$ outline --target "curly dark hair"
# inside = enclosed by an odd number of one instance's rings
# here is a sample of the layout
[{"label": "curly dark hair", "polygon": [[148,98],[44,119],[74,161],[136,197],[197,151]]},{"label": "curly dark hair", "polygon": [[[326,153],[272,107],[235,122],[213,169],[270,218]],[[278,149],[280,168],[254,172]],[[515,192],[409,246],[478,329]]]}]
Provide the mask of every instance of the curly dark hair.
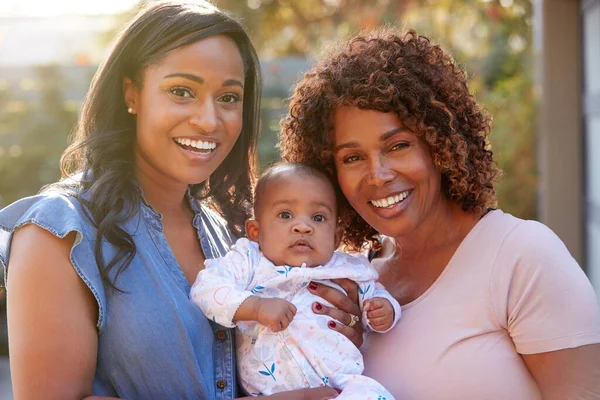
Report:
[{"label": "curly dark hair", "polygon": [[[297,85],[290,100],[289,113],[283,118],[279,146],[284,160],[318,165],[336,174],[332,150],[333,114],[338,106],[352,106],[362,109],[396,113],[404,125],[425,141],[430,148],[434,164],[442,175],[442,191],[450,200],[458,203],[465,212],[482,213],[489,207],[496,204],[494,181],[500,176],[487,140],[491,130],[491,118],[476,102],[475,98],[468,90],[466,73],[459,68],[453,58],[424,36],[420,36],[412,29],[401,35],[390,28],[358,34],[309,70]],[[379,248],[378,234],[346,201],[339,215],[345,230],[343,242],[347,249],[357,250],[367,246],[375,250]]]}]

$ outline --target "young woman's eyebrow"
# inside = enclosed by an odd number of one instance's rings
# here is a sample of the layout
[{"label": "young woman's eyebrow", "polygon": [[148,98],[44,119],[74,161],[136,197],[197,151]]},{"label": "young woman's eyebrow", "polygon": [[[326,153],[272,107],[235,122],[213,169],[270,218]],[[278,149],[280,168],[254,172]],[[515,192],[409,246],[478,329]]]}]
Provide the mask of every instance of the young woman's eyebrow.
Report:
[{"label": "young woman's eyebrow", "polygon": [[[193,81],[199,84],[204,84],[204,78],[193,74],[185,73],[172,73],[164,76],[165,80],[167,78],[179,77]],[[223,86],[240,86],[243,90],[244,86],[241,81],[234,79],[228,79],[223,82]]]}]

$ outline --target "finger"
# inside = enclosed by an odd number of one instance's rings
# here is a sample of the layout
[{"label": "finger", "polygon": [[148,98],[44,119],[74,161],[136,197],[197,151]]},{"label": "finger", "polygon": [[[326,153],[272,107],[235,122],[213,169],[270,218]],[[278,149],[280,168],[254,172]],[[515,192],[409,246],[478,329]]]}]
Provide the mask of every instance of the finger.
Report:
[{"label": "finger", "polygon": [[385,317],[380,317],[376,318],[369,318],[369,322],[373,327],[378,326],[382,326],[388,323],[389,323],[389,319]]},{"label": "finger", "polygon": [[355,281],[345,278],[340,278],[336,279],[331,280],[337,284],[341,286],[345,291],[350,299],[353,303],[357,304],[359,303],[358,296],[358,287]]},{"label": "finger", "polygon": [[297,313],[297,309],[295,305],[290,303],[291,307],[290,308],[292,312],[292,315],[295,315]]},{"label": "finger", "polygon": [[[348,325],[352,319],[351,314],[341,310],[335,308],[329,307],[320,303],[316,302],[317,303],[313,303],[313,312],[322,315],[326,315],[336,320],[342,324]],[[359,318],[360,321],[360,315]]]},{"label": "finger", "polygon": [[381,308],[385,306],[385,302],[378,298],[373,298],[366,301],[365,302],[366,305],[367,301],[370,307],[368,308],[372,310]]},{"label": "finger", "polygon": [[[362,344],[363,340],[362,335],[362,326],[359,324],[355,325],[355,327],[351,328],[336,321],[330,320],[328,323],[328,328],[338,332],[345,336],[359,349]],[[359,330],[357,330],[357,326]]]},{"label": "finger", "polygon": [[312,281],[308,286],[310,292],[326,300],[336,308],[344,312],[357,315],[361,313],[360,309],[358,305],[358,301],[354,302],[346,295],[338,290],[323,284],[318,284]]},{"label": "finger", "polygon": [[381,317],[388,315],[388,311],[383,308],[379,308],[377,309],[368,311],[367,314],[367,315],[370,320],[374,318]]},{"label": "finger", "polygon": [[289,312],[286,315],[287,318],[289,322],[290,324],[291,322],[294,318],[295,314],[291,312]]}]

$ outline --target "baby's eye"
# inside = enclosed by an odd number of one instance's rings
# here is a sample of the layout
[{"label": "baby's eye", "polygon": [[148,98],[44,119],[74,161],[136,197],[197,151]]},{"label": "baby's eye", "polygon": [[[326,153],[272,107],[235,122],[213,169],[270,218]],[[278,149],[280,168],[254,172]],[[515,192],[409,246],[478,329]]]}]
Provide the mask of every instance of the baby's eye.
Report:
[{"label": "baby's eye", "polygon": [[313,217],[312,219],[316,222],[324,222],[326,220],[325,216],[318,214],[314,216]]},{"label": "baby's eye", "polygon": [[283,211],[278,214],[278,216],[279,218],[284,219],[291,219],[292,217],[291,213],[287,211]]},{"label": "baby's eye", "polygon": [[190,89],[183,87],[174,87],[169,90],[169,94],[170,93],[175,96],[181,98],[192,98],[194,97]]}]

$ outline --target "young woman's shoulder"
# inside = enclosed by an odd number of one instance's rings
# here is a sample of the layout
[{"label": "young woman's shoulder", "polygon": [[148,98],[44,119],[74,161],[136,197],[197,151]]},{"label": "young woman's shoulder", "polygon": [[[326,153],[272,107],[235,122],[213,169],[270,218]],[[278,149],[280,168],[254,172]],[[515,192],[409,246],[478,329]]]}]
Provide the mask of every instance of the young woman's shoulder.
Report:
[{"label": "young woman's shoulder", "polygon": [[[12,241],[16,231],[27,225],[34,225],[48,232],[56,238],[63,239],[75,232],[75,239],[67,256],[77,273],[92,292],[98,303],[100,309],[97,327],[101,327],[103,321],[104,301],[104,289],[99,271],[94,256],[94,240],[95,229],[86,216],[85,211],[73,192],[57,188],[52,188],[34,196],[23,198],[0,210],[0,263],[5,270],[5,281],[8,277],[7,271],[10,261]],[[36,235],[34,237],[43,239],[52,236]],[[47,257],[54,257],[49,253]]]},{"label": "young woman's shoulder", "polygon": [[37,225],[55,235],[62,238],[72,231],[82,231],[87,222],[82,206],[75,196],[75,194],[65,190],[57,189],[50,189],[37,195],[21,199],[11,204],[0,211],[0,231],[4,234],[10,234],[15,230],[27,224],[32,223]]}]

